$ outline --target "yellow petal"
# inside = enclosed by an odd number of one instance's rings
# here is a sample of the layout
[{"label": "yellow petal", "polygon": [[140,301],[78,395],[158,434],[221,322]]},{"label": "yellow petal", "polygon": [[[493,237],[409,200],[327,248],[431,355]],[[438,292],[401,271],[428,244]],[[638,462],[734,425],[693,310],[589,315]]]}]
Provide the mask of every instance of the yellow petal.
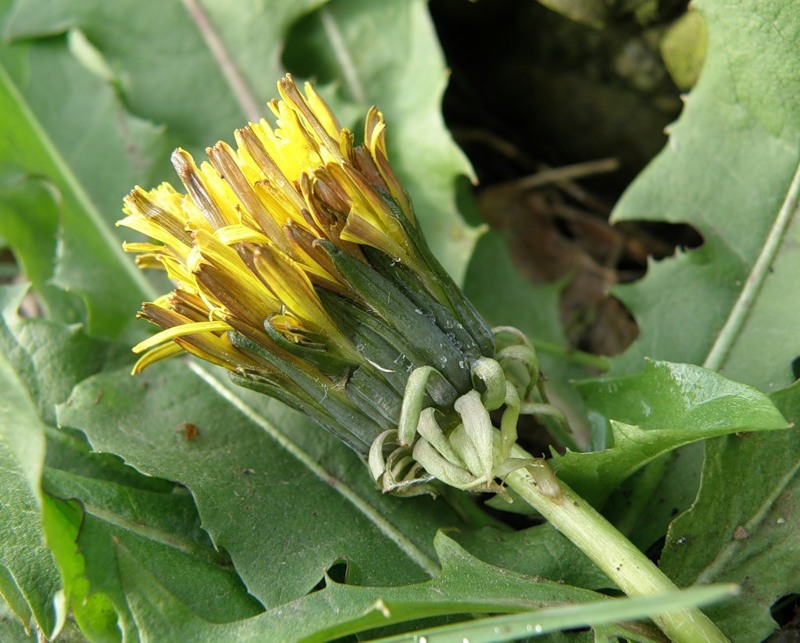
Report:
[{"label": "yellow petal", "polygon": [[232,248],[220,242],[215,236],[204,231],[198,231],[195,236],[196,245],[187,262],[187,267],[194,272],[202,261],[206,262],[229,274],[233,281],[245,284],[250,281],[254,281],[251,273],[237,252]]},{"label": "yellow petal", "polygon": [[268,243],[268,238],[263,234],[245,225],[238,224],[224,227],[215,231],[214,235],[220,243],[229,246],[239,243],[246,242],[255,243],[261,245]]},{"label": "yellow petal", "polygon": [[388,187],[392,197],[412,224],[416,223],[415,217],[411,203],[405,190],[400,183],[388,162],[388,155],[385,138],[386,128],[382,113],[373,106],[368,113],[365,124],[365,141],[364,146],[369,152],[383,180]]},{"label": "yellow petal", "polygon": [[141,269],[151,269],[164,270],[164,266],[161,260],[161,255],[156,253],[141,253],[135,259],[136,265]]},{"label": "yellow petal", "polygon": [[177,344],[171,342],[153,348],[144,353],[137,361],[132,369],[131,374],[136,375],[152,364],[156,362],[174,357],[184,353],[184,349]]},{"label": "yellow petal", "polygon": [[[338,144],[338,130],[334,132],[328,132],[319,117],[311,108],[305,98],[295,84],[289,74],[278,82],[278,89],[283,101],[279,107],[286,106],[280,110],[281,126],[289,125],[284,120],[292,121],[292,129],[297,128],[299,134],[308,140],[310,145],[320,156],[323,163],[330,161],[341,162],[345,161]],[[322,115],[322,120],[328,120],[326,116]],[[289,118],[290,111],[295,118]],[[321,102],[317,96],[317,103]]]},{"label": "yellow petal", "polygon": [[408,264],[409,260],[408,250],[396,242],[394,238],[373,224],[373,219],[362,215],[362,211],[351,211],[344,229],[341,234],[342,239],[349,242],[371,246],[382,251],[393,259]]},{"label": "yellow petal", "polygon": [[304,89],[309,107],[316,116],[323,128],[331,137],[336,138],[339,134],[341,127],[337,119],[326,103],[323,101],[310,82],[304,83]]},{"label": "yellow petal", "polygon": [[150,238],[160,242],[166,246],[173,248],[177,253],[188,254],[188,246],[181,243],[166,230],[157,223],[152,220],[138,214],[132,214],[116,222],[115,226],[123,226],[134,230],[141,233]]},{"label": "yellow petal", "polygon": [[184,261],[176,257],[165,254],[161,254],[158,258],[166,271],[169,278],[174,282],[178,283],[185,289],[192,291],[197,291],[194,275],[188,270]]},{"label": "yellow petal", "polygon": [[[200,291],[212,304],[210,308],[220,308],[245,322],[256,332],[263,328],[264,321],[271,315],[280,310],[281,302],[272,289],[272,284],[263,282],[245,262],[237,251],[221,242],[213,236],[203,231],[198,231],[196,238],[198,245],[190,260],[189,265]],[[243,255],[251,262],[250,255],[254,250],[246,246],[242,248]]]},{"label": "yellow petal", "polygon": [[141,253],[154,254],[161,253],[166,249],[163,245],[146,242],[123,242],[122,247],[125,252],[134,253]]},{"label": "yellow petal", "polygon": [[222,321],[210,321],[206,322],[195,322],[177,325],[159,332],[134,346],[132,351],[137,354],[174,339],[180,337],[187,335],[208,332],[219,332],[232,330],[231,326],[227,323]]},{"label": "yellow petal", "polygon": [[235,222],[230,221],[214,198],[212,192],[206,184],[203,176],[197,167],[192,156],[184,150],[179,148],[174,151],[171,157],[173,166],[192,199],[193,203],[197,206],[211,227],[215,229]]},{"label": "yellow petal", "polygon": [[339,330],[324,308],[307,275],[294,261],[278,252],[263,251],[255,254],[255,266],[264,279],[268,282],[283,304],[309,328],[329,338],[334,345],[345,351],[349,350],[350,343]]},{"label": "yellow petal", "polygon": [[233,371],[244,369],[265,371],[271,369],[268,364],[243,351],[236,348],[231,342],[226,334],[219,336],[209,333],[203,333],[179,337],[173,340],[186,351],[204,360]]}]

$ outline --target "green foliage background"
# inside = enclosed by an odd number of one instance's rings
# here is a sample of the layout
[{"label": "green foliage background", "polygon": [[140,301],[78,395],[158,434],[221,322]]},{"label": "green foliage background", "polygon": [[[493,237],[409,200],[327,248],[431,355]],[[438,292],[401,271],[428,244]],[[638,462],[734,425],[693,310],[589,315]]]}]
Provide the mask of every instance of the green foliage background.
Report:
[{"label": "green foliage background", "polygon": [[[420,0],[248,0],[240,3],[0,0],[0,233],[41,305],[39,319],[18,314],[32,304],[21,284],[2,290],[0,381],[0,639],[13,641],[57,634],[94,640],[320,640],[401,620],[526,610],[555,603],[602,600],[610,582],[548,524],[513,530],[489,519],[482,522],[439,499],[397,499],[376,493],[359,459],[293,411],[230,385],[220,373],[194,362],[174,361],[131,379],[128,347],[147,330],[132,320],[140,304],[166,286],[149,282],[122,252],[117,228],[122,196],[136,183],[148,187],[172,178],[168,155],[178,144],[196,154],[262,111],[284,69],[315,79],[341,119],[356,130],[369,105],[378,104],[389,122],[390,157],[410,192],[432,248],[492,323],[515,324],[534,337],[567,347],[557,314],[558,286],[531,286],[517,274],[503,244],[464,222],[456,207],[456,184],[471,169],[444,126],[440,106],[448,75],[425,3]],[[561,456],[559,472],[577,486],[583,480],[593,499],[641,548],[667,537],[660,564],[679,585],[725,581],[742,583],[742,594],[709,610],[734,640],[761,640],[775,628],[769,608],[780,597],[800,592],[797,431],[739,432],[782,428],[800,419],[800,398],[790,364],[800,353],[798,182],[800,140],[800,9],[778,0],[755,3],[705,0],[696,4],[709,29],[708,58],[667,146],[623,196],[614,219],[689,222],[703,235],[703,247],[651,264],[645,279],[616,291],[638,321],[641,337],[611,365],[614,376],[581,385],[584,418],[615,439],[605,451]],[[588,374],[547,354],[544,369],[569,400],[579,396],[567,381]],[[675,452],[680,445],[715,436],[703,447]],[[393,609],[389,620],[374,606],[379,598]],[[644,357],[698,365],[645,364]],[[188,440],[186,422],[200,427],[197,437]],[[346,563],[347,579],[336,576],[337,563]]]}]

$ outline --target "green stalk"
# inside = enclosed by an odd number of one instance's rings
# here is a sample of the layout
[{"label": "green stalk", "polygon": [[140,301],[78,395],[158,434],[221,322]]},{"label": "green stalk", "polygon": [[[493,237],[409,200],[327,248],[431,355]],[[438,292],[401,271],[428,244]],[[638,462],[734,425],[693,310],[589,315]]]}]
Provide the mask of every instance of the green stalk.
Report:
[{"label": "green stalk", "polygon": [[[506,484],[513,489],[566,537],[580,549],[629,596],[634,597],[679,590],[664,573],[598,512],[556,477],[548,465],[541,459],[537,463],[511,472],[505,479]],[[652,619],[674,643],[729,643],[729,639],[698,608],[686,608],[673,612],[652,616]],[[512,457],[529,459],[533,457],[516,444],[512,450]]]},{"label": "green stalk", "polygon": [[546,353],[551,355],[555,355],[567,362],[585,366],[604,372],[610,370],[610,363],[608,358],[577,350],[555,343],[535,338],[531,338],[531,342],[538,353]]}]

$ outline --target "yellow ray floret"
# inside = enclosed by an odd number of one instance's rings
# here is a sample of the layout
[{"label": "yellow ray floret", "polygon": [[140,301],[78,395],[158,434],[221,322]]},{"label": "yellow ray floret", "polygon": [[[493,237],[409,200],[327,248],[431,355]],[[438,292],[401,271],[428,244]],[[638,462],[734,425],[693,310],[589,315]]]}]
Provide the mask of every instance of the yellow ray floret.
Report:
[{"label": "yellow ray floret", "polygon": [[117,223],[147,235],[152,241],[125,244],[125,250],[138,253],[137,263],[143,268],[163,268],[178,287],[171,297],[160,299],[158,305],[146,304],[142,316],[166,329],[135,347],[137,352],[146,351],[136,370],[184,350],[230,368],[244,354],[231,344],[227,331],[234,330],[267,347],[274,345],[273,328],[295,343],[308,341],[356,359],[356,351],[326,311],[316,290],[321,288],[359,300],[318,242],[326,241],[360,261],[365,261],[362,246],[373,246],[417,271],[420,259],[398,216],[398,210],[414,225],[409,201],[386,160],[385,123],[374,107],[367,115],[364,146],[354,147],[352,133],[343,127],[309,83],[302,92],[288,75],[277,84],[281,99],[268,104],[276,119],[275,127],[264,119],[235,132],[237,150],[222,141],[206,149],[209,160],[198,165],[189,153],[178,148],[171,158],[186,195],[165,183],[149,192],[137,187],[124,199],[125,218]]},{"label": "yellow ray floret", "polygon": [[134,346],[132,351],[138,354],[179,337],[204,332],[218,332],[231,330],[231,326],[225,322],[219,321],[209,321],[207,322],[197,322],[187,323],[169,328],[157,333]]},{"label": "yellow ray floret", "polygon": [[326,311],[306,274],[290,258],[283,256],[278,252],[258,251],[255,256],[255,266],[259,273],[271,286],[288,310],[316,334],[328,338],[332,345],[342,350],[350,348],[350,342],[344,337]]}]

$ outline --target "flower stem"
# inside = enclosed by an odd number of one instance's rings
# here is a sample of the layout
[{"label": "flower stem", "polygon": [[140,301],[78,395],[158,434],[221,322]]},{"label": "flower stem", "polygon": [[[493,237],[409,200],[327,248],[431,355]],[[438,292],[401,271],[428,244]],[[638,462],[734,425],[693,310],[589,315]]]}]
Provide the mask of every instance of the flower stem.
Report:
[{"label": "flower stem", "polygon": [[[579,548],[630,597],[673,591],[678,589],[664,573],[599,513],[556,477],[544,460],[539,460],[534,464],[512,471],[504,481],[565,536]],[[696,608],[688,608],[655,616],[651,618],[671,640],[677,643],[728,642],[727,638],[708,617]],[[532,458],[522,448],[514,446],[511,457],[520,458]]]},{"label": "flower stem", "polygon": [[532,341],[534,347],[538,353],[545,353],[557,356],[565,361],[595,369],[602,372],[607,372],[610,368],[610,361],[605,357],[573,349],[553,342],[549,342],[544,340],[533,338]]}]

